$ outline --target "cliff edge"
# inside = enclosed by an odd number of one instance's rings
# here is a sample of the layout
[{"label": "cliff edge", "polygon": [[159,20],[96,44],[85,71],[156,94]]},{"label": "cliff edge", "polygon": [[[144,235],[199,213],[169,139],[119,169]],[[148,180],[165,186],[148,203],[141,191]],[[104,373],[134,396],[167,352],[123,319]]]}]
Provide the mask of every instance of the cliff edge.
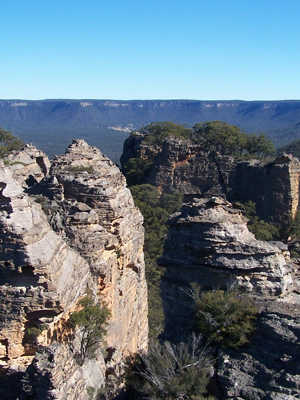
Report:
[{"label": "cliff edge", "polygon": [[[41,399],[87,399],[87,390],[92,397],[109,382],[113,385],[114,380],[119,376],[124,356],[146,348],[148,335],[147,314],[147,291],[144,273],[142,216],[134,204],[130,193],[118,168],[97,149],[89,146],[83,140],[75,140],[68,148],[65,155],[55,158],[51,166],[46,156],[31,145],[13,154],[0,165],[0,186],[1,262],[0,350],[1,372],[0,391],[2,399]],[[92,294],[95,304],[105,304],[111,312],[105,341],[92,358],[84,359],[80,366],[74,356],[78,350],[80,334],[72,341],[68,322],[70,314],[80,308],[78,301],[85,296],[87,287]],[[35,327],[36,338],[31,336]]]}]

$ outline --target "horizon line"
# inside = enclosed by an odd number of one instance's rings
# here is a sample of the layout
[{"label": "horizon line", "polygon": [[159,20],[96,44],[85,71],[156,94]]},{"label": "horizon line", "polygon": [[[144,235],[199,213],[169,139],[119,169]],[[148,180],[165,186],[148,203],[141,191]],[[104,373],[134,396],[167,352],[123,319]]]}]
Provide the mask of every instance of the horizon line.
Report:
[{"label": "horizon line", "polygon": [[157,98],[149,99],[142,99],[138,98],[134,99],[127,99],[105,98],[53,98],[35,99],[15,98],[11,98],[7,99],[1,98],[0,101],[115,101],[122,102],[126,101],[130,102],[137,101],[145,101],[143,102],[152,101],[180,101],[203,102],[229,102],[227,101],[234,102],[232,101],[241,102],[267,102],[290,101],[300,101],[300,99],[282,99],[270,100],[266,99],[262,100],[255,100],[233,99],[221,99],[223,100],[217,99],[211,100],[199,99],[177,98],[179,99],[174,98],[168,99]]}]

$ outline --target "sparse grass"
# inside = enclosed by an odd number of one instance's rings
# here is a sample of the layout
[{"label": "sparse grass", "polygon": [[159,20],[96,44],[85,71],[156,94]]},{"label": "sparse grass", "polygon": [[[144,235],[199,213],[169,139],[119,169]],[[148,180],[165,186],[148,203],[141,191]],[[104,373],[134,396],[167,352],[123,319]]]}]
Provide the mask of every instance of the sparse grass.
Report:
[{"label": "sparse grass", "polygon": [[23,162],[19,161],[9,162],[11,161],[5,160],[4,161],[4,165],[10,165],[8,166],[19,165],[17,164],[24,166],[28,165],[27,164]]},{"label": "sparse grass", "polygon": [[212,361],[209,355],[208,348],[202,345],[201,336],[192,335],[186,343],[180,343],[176,345],[166,342],[161,344],[157,341],[150,342],[149,348],[147,353],[141,354],[128,361],[127,368],[127,388],[133,390],[133,394],[134,398],[146,398],[152,400],[171,400],[175,399],[196,400],[213,399],[206,395],[207,388],[210,378],[210,373]]},{"label": "sparse grass", "polygon": [[90,174],[94,173],[94,168],[91,166],[77,165],[79,166],[69,166],[67,169],[68,173],[69,172],[77,174],[76,173],[86,172]]}]

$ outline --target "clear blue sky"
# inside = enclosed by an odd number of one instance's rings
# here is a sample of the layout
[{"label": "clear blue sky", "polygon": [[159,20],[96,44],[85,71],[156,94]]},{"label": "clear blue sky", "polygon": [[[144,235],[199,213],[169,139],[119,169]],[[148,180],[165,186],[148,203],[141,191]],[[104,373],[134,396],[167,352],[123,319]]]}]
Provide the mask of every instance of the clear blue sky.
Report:
[{"label": "clear blue sky", "polygon": [[230,99],[263,100],[300,99],[300,0],[96,0],[0,0],[0,50],[1,54],[0,99],[34,99],[57,98],[94,99],[187,99],[214,100]]}]

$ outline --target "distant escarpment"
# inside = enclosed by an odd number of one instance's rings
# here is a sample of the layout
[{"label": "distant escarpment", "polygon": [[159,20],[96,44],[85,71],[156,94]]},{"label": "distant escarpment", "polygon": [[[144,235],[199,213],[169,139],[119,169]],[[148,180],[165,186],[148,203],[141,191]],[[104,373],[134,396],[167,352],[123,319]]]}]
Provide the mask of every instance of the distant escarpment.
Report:
[{"label": "distant escarpment", "polygon": [[[206,198],[212,196],[220,196],[229,200],[242,202],[253,201],[256,205],[257,216],[262,219],[275,225],[283,230],[295,217],[299,202],[300,163],[298,159],[290,155],[285,154],[275,157],[269,157],[263,161],[257,157],[260,152],[246,154],[248,161],[241,161],[243,148],[232,151],[227,145],[227,151],[223,151],[222,146],[223,136],[213,139],[221,144],[213,145],[208,140],[195,140],[195,135],[187,134],[173,135],[172,132],[164,136],[160,132],[159,136],[142,132],[138,132],[131,135],[125,142],[121,162],[128,180],[130,178],[134,168],[139,169],[139,175],[140,179],[157,187],[160,191],[168,193],[182,193],[185,201],[195,198]],[[234,141],[244,140],[243,133],[238,132],[237,138],[234,133],[231,138]],[[236,128],[223,124],[215,127],[221,131],[225,127]],[[135,168],[133,160],[140,160]],[[245,149],[251,147],[245,144]]]},{"label": "distant escarpment", "polygon": [[221,101],[177,100],[126,100],[84,99],[80,100],[64,99],[56,99],[39,101],[12,99],[10,100],[0,100],[0,126],[11,131],[22,138],[27,143],[31,143],[43,150],[51,157],[56,154],[62,154],[74,136],[84,138],[91,144],[99,147],[108,156],[117,162],[122,152],[122,144],[130,131],[155,121],[173,121],[190,127],[200,121],[222,120],[230,124],[234,124],[249,132],[265,132],[274,142],[278,146],[283,145],[300,138],[300,119],[299,115],[300,105],[300,100],[280,101],[241,101],[237,100]]},{"label": "distant escarpment", "polygon": [[195,329],[195,313],[193,292],[195,283],[203,291],[233,287],[246,294],[257,303],[260,312],[256,325],[256,330],[252,337],[249,345],[237,350],[219,349],[215,375],[223,394],[219,398],[226,399],[295,399],[300,395],[300,370],[298,361],[300,354],[299,344],[300,322],[299,270],[297,265],[291,262],[287,246],[279,242],[265,242],[256,240],[253,234],[247,230],[247,221],[240,209],[220,198],[213,197],[207,200],[199,199],[183,205],[182,210],[170,217],[168,234],[164,247],[164,252],[160,262],[167,269],[162,278],[161,290],[165,315],[165,334],[167,338],[177,341],[186,336],[187,332]]},{"label": "distant escarpment", "polygon": [[[147,312],[147,292],[144,274],[143,246],[144,236],[141,214],[134,205],[131,195],[118,168],[96,148],[88,146],[83,140],[75,140],[68,148],[65,154],[54,159],[51,166],[47,157],[33,146],[28,145],[7,157],[0,165],[0,216],[1,234],[0,286],[0,363],[1,369],[0,392],[2,399],[77,399],[97,398],[97,393],[107,385],[113,393],[115,380],[119,377],[124,357],[139,350],[146,349],[148,333]],[[107,322],[105,340],[88,356],[78,359],[84,333],[82,327],[70,324],[70,314],[83,308],[80,301],[88,295],[96,306],[109,308],[110,314]]]}]

